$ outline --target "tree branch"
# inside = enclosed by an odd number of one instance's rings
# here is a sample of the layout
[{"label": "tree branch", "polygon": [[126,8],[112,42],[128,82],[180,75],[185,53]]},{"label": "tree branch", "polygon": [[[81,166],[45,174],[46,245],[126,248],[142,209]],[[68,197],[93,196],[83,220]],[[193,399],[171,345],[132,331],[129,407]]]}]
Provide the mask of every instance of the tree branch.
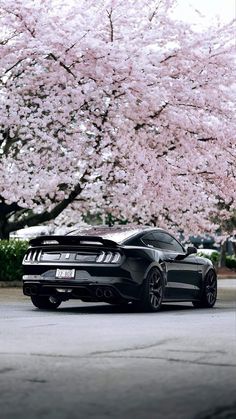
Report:
[{"label": "tree branch", "polygon": [[23,59],[20,59],[13,65],[7,69],[6,69],[4,74],[8,73],[9,72],[14,68],[20,64],[21,62],[25,60],[25,58],[21,58]]},{"label": "tree branch", "polygon": [[151,23],[154,18],[155,17],[162,2],[161,0],[160,0],[149,17],[148,19],[150,22]]},{"label": "tree branch", "polygon": [[70,68],[66,65],[52,53],[51,53],[46,57],[50,58],[51,57],[54,61],[58,62],[61,67],[62,67],[70,74],[75,78],[76,78],[75,74],[72,72]]},{"label": "tree branch", "polygon": [[[216,173],[212,172],[209,172],[205,170],[205,171],[194,172],[194,175],[213,175]],[[178,173],[177,176],[187,176],[192,173]]]},{"label": "tree branch", "polygon": [[11,10],[4,8],[3,9],[4,11],[10,14],[11,14],[21,21],[28,32],[30,33],[33,38],[35,38],[35,30],[30,28],[29,27],[26,23],[21,15]]},{"label": "tree branch", "polygon": [[111,8],[110,12],[109,10],[107,10],[107,14],[109,19],[110,25],[110,41],[113,42],[114,40],[114,28],[112,18],[112,14],[113,10]]},{"label": "tree branch", "polygon": [[174,58],[178,55],[176,54],[172,54],[174,55],[170,55],[165,58],[164,59],[159,62],[162,63],[163,63],[171,59],[172,58]]},{"label": "tree branch", "polygon": [[0,45],[1,45],[5,46],[7,43],[20,34],[20,32],[19,34],[16,30],[13,35],[8,38],[4,39],[5,40],[0,41]]},{"label": "tree branch", "polygon": [[26,225],[28,226],[32,226],[47,222],[51,220],[56,218],[64,209],[68,207],[68,205],[74,201],[77,196],[81,193],[82,189],[82,188],[79,183],[71,192],[68,198],[64,199],[63,201],[59,203],[50,211],[46,211],[40,214],[31,214],[26,217],[25,217],[18,221],[10,223],[8,223],[4,231],[8,234],[13,231],[15,231],[25,227]]},{"label": "tree branch", "polygon": [[22,208],[16,203],[9,204],[9,205],[5,203],[3,198],[0,197],[0,200],[1,198],[2,202],[0,202],[0,217],[2,216],[6,217],[10,213],[22,210]]},{"label": "tree branch", "polygon": [[217,140],[217,138],[215,137],[208,137],[204,138],[197,138],[197,141],[204,142],[215,140]]},{"label": "tree branch", "polygon": [[[152,115],[149,116],[150,119],[158,118],[160,115],[164,110],[167,107],[168,103],[167,101],[164,105],[162,105],[160,109]],[[145,126],[151,125],[145,122],[144,123],[140,123],[136,124],[136,126],[134,128],[135,131],[137,131]]]}]

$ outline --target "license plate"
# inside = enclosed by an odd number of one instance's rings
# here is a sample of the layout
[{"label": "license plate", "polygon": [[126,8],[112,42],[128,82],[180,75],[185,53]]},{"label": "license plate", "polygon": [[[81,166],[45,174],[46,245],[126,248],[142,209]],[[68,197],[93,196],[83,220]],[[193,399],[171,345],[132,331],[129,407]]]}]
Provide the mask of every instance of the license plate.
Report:
[{"label": "license plate", "polygon": [[56,278],[65,279],[74,279],[75,277],[75,269],[57,269],[56,272]]}]

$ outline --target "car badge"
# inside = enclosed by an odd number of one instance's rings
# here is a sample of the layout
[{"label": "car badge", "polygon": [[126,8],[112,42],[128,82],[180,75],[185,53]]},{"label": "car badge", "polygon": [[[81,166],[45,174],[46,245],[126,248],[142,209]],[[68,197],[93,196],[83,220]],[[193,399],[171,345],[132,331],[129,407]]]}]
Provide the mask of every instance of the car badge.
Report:
[{"label": "car badge", "polygon": [[70,258],[70,254],[68,252],[65,256],[65,259],[69,259]]}]

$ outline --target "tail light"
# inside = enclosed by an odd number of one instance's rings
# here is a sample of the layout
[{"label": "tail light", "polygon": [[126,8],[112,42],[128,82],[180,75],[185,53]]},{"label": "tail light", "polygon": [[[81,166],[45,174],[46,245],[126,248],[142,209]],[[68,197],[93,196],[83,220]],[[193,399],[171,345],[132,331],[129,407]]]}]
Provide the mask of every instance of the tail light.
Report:
[{"label": "tail light", "polygon": [[[96,257],[95,253],[93,257],[95,258],[92,260],[84,260],[79,262],[91,263],[95,263],[94,262],[98,263],[109,264],[115,264],[119,263],[121,259],[121,255],[119,252],[115,251],[103,251],[102,249]],[[40,260],[44,260],[44,254],[43,254],[41,249],[29,249],[26,254],[24,258],[24,262],[40,262]],[[76,261],[78,258],[79,252],[76,257]]]},{"label": "tail light", "polygon": [[102,251],[98,256],[96,260],[97,263],[113,263],[111,264],[119,263],[121,259],[121,255],[119,252],[115,252],[107,251],[108,252]]},{"label": "tail light", "polygon": [[24,258],[25,263],[26,262],[30,262],[39,261],[42,253],[42,250],[41,249],[37,249],[33,250],[32,249],[28,251],[27,252]]}]

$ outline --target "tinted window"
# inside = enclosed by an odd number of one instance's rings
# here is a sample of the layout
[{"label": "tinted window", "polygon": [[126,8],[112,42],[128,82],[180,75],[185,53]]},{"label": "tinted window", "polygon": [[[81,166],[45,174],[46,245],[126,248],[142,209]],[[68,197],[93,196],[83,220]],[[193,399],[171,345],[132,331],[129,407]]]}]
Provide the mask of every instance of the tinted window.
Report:
[{"label": "tinted window", "polygon": [[158,243],[153,233],[149,233],[147,234],[142,238],[142,242],[144,242],[144,244],[155,247],[161,247],[157,245],[159,244]]},{"label": "tinted window", "polygon": [[122,227],[118,226],[110,227],[98,226],[100,227],[91,227],[83,228],[73,231],[67,234],[69,235],[88,236],[95,236],[102,237],[105,239],[112,240],[116,242],[117,243],[121,244],[141,232],[140,228],[136,227]]},{"label": "tinted window", "polygon": [[142,239],[143,242],[147,245],[148,245],[159,248],[159,249],[168,250],[180,253],[183,253],[184,251],[182,247],[178,242],[178,241],[171,236],[167,233],[163,232],[151,232],[153,233],[146,234]]}]

